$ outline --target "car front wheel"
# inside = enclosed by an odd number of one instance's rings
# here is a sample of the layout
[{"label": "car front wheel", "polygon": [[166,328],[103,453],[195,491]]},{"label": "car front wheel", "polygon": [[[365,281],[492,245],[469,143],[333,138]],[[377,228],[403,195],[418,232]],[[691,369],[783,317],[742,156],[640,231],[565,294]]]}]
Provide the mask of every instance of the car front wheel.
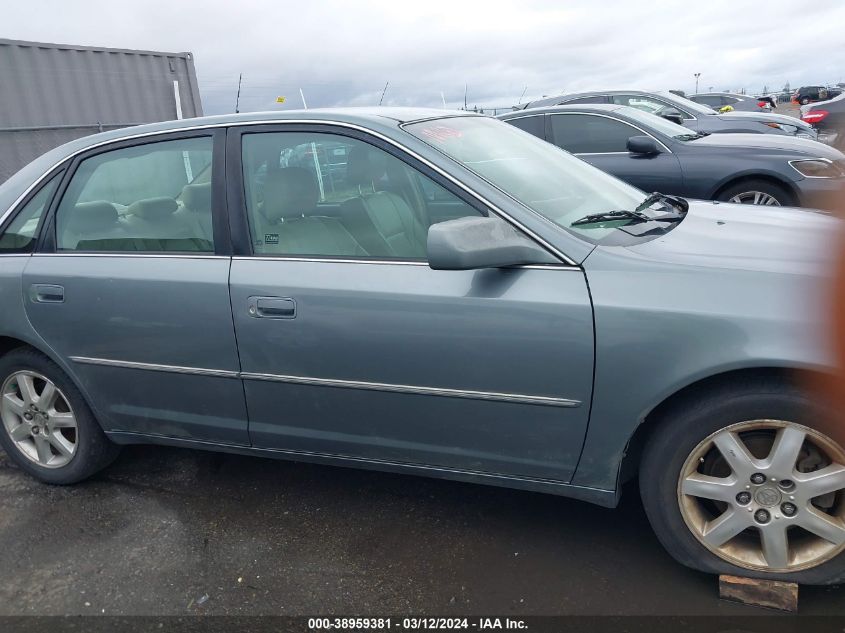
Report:
[{"label": "car front wheel", "polygon": [[730,186],[720,192],[715,198],[720,201],[741,204],[751,204],[767,206],[790,206],[794,204],[793,196],[783,187],[765,180],[745,180]]},{"label": "car front wheel", "polygon": [[805,397],[793,388],[775,383],[757,382],[676,403],[665,416],[644,453],[640,475],[641,494],[648,517],[659,539],[674,557],[688,566],[705,571],[812,584],[834,584],[845,580],[845,451],[842,432],[822,423]]},{"label": "car front wheel", "polygon": [[70,379],[55,363],[32,349],[20,348],[0,358],[0,444],[14,463],[37,479],[51,484],[71,484],[85,479],[110,463],[119,451],[106,437],[80,393]]}]

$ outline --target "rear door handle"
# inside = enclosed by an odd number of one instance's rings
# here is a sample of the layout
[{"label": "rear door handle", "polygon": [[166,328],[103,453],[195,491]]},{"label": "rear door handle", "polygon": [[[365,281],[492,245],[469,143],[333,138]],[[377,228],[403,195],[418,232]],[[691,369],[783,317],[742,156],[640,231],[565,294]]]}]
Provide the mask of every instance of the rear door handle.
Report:
[{"label": "rear door handle", "polygon": [[248,298],[248,312],[251,317],[260,318],[289,319],[295,318],[296,314],[296,304],[294,300],[290,298],[266,297],[260,297],[254,296]]},{"label": "rear door handle", "polygon": [[42,303],[64,303],[64,287],[59,285],[39,284],[33,284],[30,288],[30,297],[33,302]]}]

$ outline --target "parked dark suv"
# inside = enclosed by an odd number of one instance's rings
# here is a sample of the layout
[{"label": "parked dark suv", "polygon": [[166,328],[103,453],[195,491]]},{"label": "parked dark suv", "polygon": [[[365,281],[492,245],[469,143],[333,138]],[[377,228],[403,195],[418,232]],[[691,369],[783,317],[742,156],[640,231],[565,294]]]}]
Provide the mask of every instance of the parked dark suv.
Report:
[{"label": "parked dark suv", "polygon": [[827,100],[829,97],[827,88],[823,86],[803,86],[796,91],[793,96],[793,101],[802,105],[805,105],[812,102]]}]

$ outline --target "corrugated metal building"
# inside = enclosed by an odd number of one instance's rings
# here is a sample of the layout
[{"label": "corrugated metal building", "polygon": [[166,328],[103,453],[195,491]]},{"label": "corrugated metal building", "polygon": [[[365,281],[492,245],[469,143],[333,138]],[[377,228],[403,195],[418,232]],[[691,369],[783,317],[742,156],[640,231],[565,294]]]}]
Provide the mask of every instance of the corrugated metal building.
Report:
[{"label": "corrugated metal building", "polygon": [[201,116],[202,110],[192,53],[170,53],[50,44],[0,39],[0,183],[37,156],[70,140],[105,130],[158,121]]}]

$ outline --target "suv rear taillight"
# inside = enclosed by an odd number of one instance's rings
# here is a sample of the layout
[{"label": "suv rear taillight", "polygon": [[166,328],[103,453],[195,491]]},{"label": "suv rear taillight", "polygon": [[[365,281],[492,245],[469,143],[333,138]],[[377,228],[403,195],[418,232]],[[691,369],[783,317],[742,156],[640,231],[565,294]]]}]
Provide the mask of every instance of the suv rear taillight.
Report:
[{"label": "suv rear taillight", "polygon": [[817,124],[829,115],[829,111],[825,110],[813,110],[802,115],[801,119],[805,122],[812,125]]}]

